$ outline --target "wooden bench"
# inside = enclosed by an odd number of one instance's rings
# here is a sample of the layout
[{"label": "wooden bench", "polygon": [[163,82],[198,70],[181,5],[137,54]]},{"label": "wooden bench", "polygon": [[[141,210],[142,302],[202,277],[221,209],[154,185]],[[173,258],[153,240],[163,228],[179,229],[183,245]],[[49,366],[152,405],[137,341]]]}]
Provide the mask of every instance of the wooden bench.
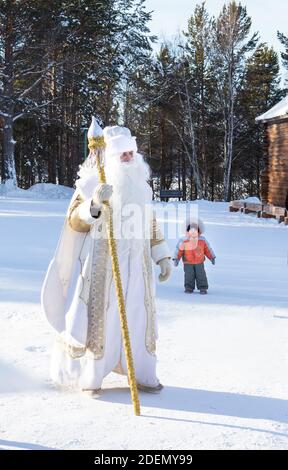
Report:
[{"label": "wooden bench", "polygon": [[284,222],[285,219],[287,215],[287,213],[286,209],[282,207],[274,206],[274,214],[276,219],[277,219],[279,223]]},{"label": "wooden bench", "polygon": [[229,212],[235,212],[240,211],[246,214],[251,213],[256,213],[257,217],[270,218],[275,218],[279,223],[284,222],[285,225],[288,225],[288,212],[285,208],[277,206],[268,203],[262,204],[264,203],[255,203],[245,202],[240,200],[230,201],[229,208]]},{"label": "wooden bench", "polygon": [[275,218],[274,211],[273,213],[274,206],[268,203],[263,205],[263,209],[261,215],[261,217],[266,218]]},{"label": "wooden bench", "polygon": [[259,216],[260,218],[263,207],[263,204],[259,203],[251,203],[247,202],[249,203],[245,203],[245,207],[244,212],[245,214],[252,213],[256,213],[258,218]]},{"label": "wooden bench", "polygon": [[242,213],[245,207],[245,203],[243,201],[235,200],[236,201],[231,201],[229,207],[229,211],[232,212],[238,212],[240,210]]}]

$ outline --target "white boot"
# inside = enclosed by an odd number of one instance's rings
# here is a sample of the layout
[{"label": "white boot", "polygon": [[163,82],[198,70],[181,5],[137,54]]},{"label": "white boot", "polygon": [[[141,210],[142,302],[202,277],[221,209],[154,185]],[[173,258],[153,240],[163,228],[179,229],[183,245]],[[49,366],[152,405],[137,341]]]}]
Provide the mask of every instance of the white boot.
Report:
[{"label": "white boot", "polygon": [[102,389],[100,388],[98,389],[82,389],[82,393],[92,398],[97,398],[101,396],[102,394]]},{"label": "white boot", "polygon": [[156,386],[155,387],[149,386],[144,385],[137,383],[137,387],[139,391],[142,391],[147,393],[151,393],[155,394],[160,393],[160,391],[164,388],[162,384],[160,383]]}]

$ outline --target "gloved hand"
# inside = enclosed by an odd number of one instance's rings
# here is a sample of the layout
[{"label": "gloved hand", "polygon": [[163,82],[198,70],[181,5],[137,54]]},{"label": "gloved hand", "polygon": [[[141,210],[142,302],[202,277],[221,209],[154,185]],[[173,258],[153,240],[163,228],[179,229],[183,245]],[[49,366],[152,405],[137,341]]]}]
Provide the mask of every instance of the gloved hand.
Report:
[{"label": "gloved hand", "polygon": [[211,262],[214,266],[215,264],[215,258],[212,258]]},{"label": "gloved hand", "polygon": [[179,263],[180,260],[177,258],[173,258],[172,260],[175,267],[177,267]]},{"label": "gloved hand", "polygon": [[166,281],[170,277],[172,270],[172,264],[170,259],[168,258],[162,258],[158,263],[161,269],[161,273],[160,273],[158,278],[160,282]]},{"label": "gloved hand", "polygon": [[93,204],[97,207],[101,208],[103,201],[108,201],[111,196],[113,191],[113,187],[111,185],[104,183],[99,183],[96,187],[94,191],[92,199],[93,199]]}]

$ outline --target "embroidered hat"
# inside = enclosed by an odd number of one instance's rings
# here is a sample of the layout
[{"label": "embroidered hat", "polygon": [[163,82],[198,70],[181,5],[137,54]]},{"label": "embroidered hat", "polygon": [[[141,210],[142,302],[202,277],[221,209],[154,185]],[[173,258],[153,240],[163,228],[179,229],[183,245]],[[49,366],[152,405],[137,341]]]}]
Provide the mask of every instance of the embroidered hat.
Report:
[{"label": "embroidered hat", "polygon": [[129,129],[125,127],[119,126],[108,126],[103,129],[104,140],[106,144],[106,148],[105,151],[106,155],[112,155],[121,154],[127,151],[132,151],[137,152],[136,136],[131,136],[131,133]]}]

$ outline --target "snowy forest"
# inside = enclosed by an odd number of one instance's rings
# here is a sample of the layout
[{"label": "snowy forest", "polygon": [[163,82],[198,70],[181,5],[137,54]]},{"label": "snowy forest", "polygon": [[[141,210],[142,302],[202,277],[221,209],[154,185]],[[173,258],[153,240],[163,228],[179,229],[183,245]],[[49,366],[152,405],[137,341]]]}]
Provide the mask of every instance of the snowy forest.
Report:
[{"label": "snowy forest", "polygon": [[153,15],[145,6],[145,0],[52,0],[48,2],[37,0],[0,0],[0,157],[2,190],[12,185],[27,189],[38,181],[73,186],[79,165],[87,155],[86,134],[92,115],[97,116],[102,126],[119,124],[129,127],[137,139],[139,148],[152,170],[151,182],[155,200],[159,198],[159,189],[180,189],[183,193],[183,200],[202,199],[225,200],[259,194],[260,174],[264,164],[262,147],[263,129],[255,121],[255,117],[266,111],[286,94],[285,83],[281,82],[280,66],[288,70],[288,36],[278,30],[281,59],[273,48],[261,41],[261,33],[253,33],[253,24],[247,8],[235,2],[225,4],[217,17],[210,16],[204,2],[193,7],[185,30],[175,39],[157,45],[158,38],[150,33],[149,23]]}]

